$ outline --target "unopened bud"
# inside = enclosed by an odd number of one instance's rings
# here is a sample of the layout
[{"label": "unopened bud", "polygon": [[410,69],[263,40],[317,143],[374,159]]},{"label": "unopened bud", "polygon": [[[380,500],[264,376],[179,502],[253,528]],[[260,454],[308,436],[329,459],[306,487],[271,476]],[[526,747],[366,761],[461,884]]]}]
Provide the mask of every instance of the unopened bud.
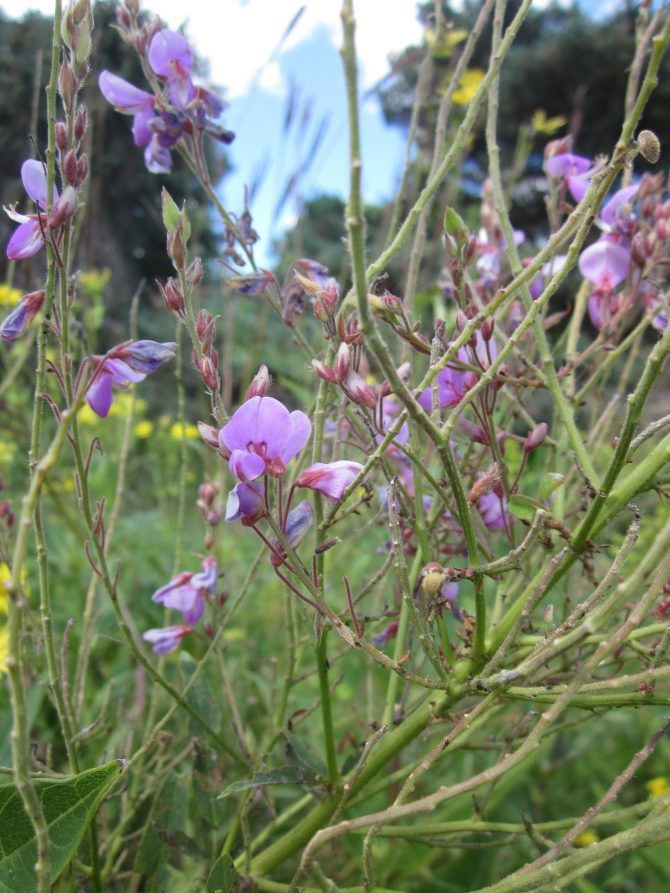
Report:
[{"label": "unopened bud", "polygon": [[641,269],[643,269],[646,263],[647,255],[644,237],[641,233],[637,233],[633,238],[631,244],[631,256],[633,263]]},{"label": "unopened bud", "polygon": [[84,153],[79,159],[77,163],[77,186],[81,186],[81,185],[86,179],[88,175],[88,162],[87,157]]},{"label": "unopened bud", "polygon": [[544,422],[537,425],[527,436],[523,446],[524,452],[527,454],[543,444],[548,434],[548,425]]},{"label": "unopened bud", "polygon": [[48,226],[52,229],[56,229],[61,226],[75,214],[78,206],[78,197],[75,189],[71,186],[67,186],[63,191],[54,204],[48,222]]},{"label": "unopened bud", "polygon": [[198,421],[197,426],[201,437],[205,444],[215,449],[219,449],[218,429],[201,421]]},{"label": "unopened bud", "polygon": [[367,384],[359,374],[351,370],[346,381],[346,388],[354,400],[359,403],[370,408],[374,408],[377,403],[377,393],[371,386]]},{"label": "unopened bud", "polygon": [[200,499],[207,507],[211,507],[219,495],[220,493],[220,485],[208,480],[199,486],[198,491]]},{"label": "unopened bud", "polygon": [[433,562],[424,566],[422,570],[422,587],[424,591],[428,596],[433,597],[439,593],[445,581],[447,576],[443,567],[437,563]]},{"label": "unopened bud", "polygon": [[217,392],[219,387],[219,378],[215,363],[213,361],[213,357],[205,356],[199,361],[199,370],[202,378],[206,386],[213,392]]},{"label": "unopened bud", "polygon": [[337,378],[335,372],[331,367],[319,360],[313,359],[311,363],[313,371],[322,379],[330,383],[337,383]]},{"label": "unopened bud", "polygon": [[127,9],[122,5],[117,6],[115,11],[118,24],[125,29],[130,29],[132,22],[131,17]]},{"label": "unopened bud", "polygon": [[343,382],[348,377],[351,362],[350,349],[346,342],[342,342],[338,350],[335,361],[334,371],[337,382]]},{"label": "unopened bud", "polygon": [[167,252],[177,270],[183,270],[186,259],[186,249],[183,240],[178,232],[169,232],[167,236]]},{"label": "unopened bud", "polygon": [[461,216],[451,207],[445,211],[444,222],[443,224],[445,233],[456,241],[457,246],[462,249],[468,241],[469,233],[466,225]]},{"label": "unopened bud", "polygon": [[70,185],[75,186],[77,185],[77,159],[74,150],[70,149],[65,156],[62,163],[62,170],[64,178]]},{"label": "unopened bud", "polygon": [[184,297],[177,283],[174,278],[170,277],[162,291],[167,310],[173,315],[180,319],[184,319],[185,309]]},{"label": "unopened bud", "polygon": [[411,373],[411,363],[408,361],[399,366],[396,371],[398,376],[403,382],[407,382],[409,380]]},{"label": "unopened bud", "polygon": [[57,148],[62,152],[66,150],[68,145],[67,136],[67,130],[65,124],[59,121],[55,126],[55,139]]},{"label": "unopened bud", "polygon": [[638,134],[637,141],[637,145],[640,153],[645,160],[654,165],[659,160],[661,148],[659,139],[651,130],[643,130]]},{"label": "unopened bud", "polygon": [[271,380],[267,366],[263,364],[260,366],[258,371],[252,380],[246,392],[246,399],[248,400],[254,397],[264,397],[268,392],[271,384]]},{"label": "unopened bud", "polygon": [[192,286],[197,286],[201,281],[203,273],[203,269],[202,260],[196,256],[189,266],[186,272],[187,279]]},{"label": "unopened bud", "polygon": [[87,130],[88,118],[86,107],[82,105],[78,108],[74,124],[74,137],[78,142],[82,140]]},{"label": "unopened bud", "polygon": [[490,341],[493,336],[495,325],[495,321],[490,318],[486,318],[483,322],[480,329],[481,335],[484,341]]},{"label": "unopened bud", "polygon": [[489,469],[477,480],[468,494],[467,499],[468,504],[472,505],[479,501],[482,497],[491,492],[500,480],[499,468],[495,465]]},{"label": "unopened bud", "polygon": [[388,311],[397,316],[402,316],[403,310],[403,305],[402,301],[399,297],[388,292],[386,292],[383,296],[384,303]]},{"label": "unopened bud", "polygon": [[59,89],[65,109],[71,113],[74,98],[77,88],[77,80],[70,66],[67,61],[63,61],[59,74]]},{"label": "unopened bud", "polygon": [[207,310],[201,309],[198,314],[196,321],[196,332],[200,341],[202,353],[207,354],[211,349],[216,333],[216,324],[215,320]]}]

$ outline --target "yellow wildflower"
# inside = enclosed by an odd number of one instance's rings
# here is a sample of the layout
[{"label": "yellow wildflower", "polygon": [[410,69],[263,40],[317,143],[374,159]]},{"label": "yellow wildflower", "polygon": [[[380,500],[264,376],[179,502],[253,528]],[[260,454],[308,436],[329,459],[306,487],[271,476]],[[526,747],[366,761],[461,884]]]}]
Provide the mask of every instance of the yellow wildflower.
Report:
[{"label": "yellow wildflower", "polygon": [[473,68],[465,71],[459,82],[458,88],[453,95],[453,102],[458,105],[468,105],[474,97],[485,75],[483,69]]},{"label": "yellow wildflower", "polygon": [[535,131],[544,135],[550,136],[567,124],[567,119],[563,116],[556,116],[551,118],[547,118],[546,113],[543,109],[539,109],[533,115],[532,122],[532,126]]},{"label": "yellow wildflower", "polygon": [[668,778],[663,776],[659,776],[651,779],[645,784],[646,789],[649,791],[650,797],[661,797],[669,793],[670,793],[670,782]]},{"label": "yellow wildflower", "polygon": [[438,41],[436,29],[431,28],[426,31],[426,40],[434,58],[449,58],[452,54],[455,47],[466,40],[468,36],[468,31],[464,29],[451,29],[442,34]]},{"label": "yellow wildflower", "polygon": [[0,283],[0,306],[14,306],[19,303],[23,293],[20,289],[13,288],[8,283]]},{"label": "yellow wildflower", "polygon": [[11,578],[11,574],[10,569],[6,562],[2,562],[0,565],[0,613],[6,614],[8,610],[7,602],[8,598],[5,585]]},{"label": "yellow wildflower", "polygon": [[593,830],[587,829],[576,837],[574,843],[574,847],[585,848],[593,844],[598,842],[600,839],[599,835]]},{"label": "yellow wildflower", "polygon": [[84,292],[92,297],[101,296],[111,277],[111,271],[109,268],[99,269],[93,269],[80,273],[79,278],[79,283]]},{"label": "yellow wildflower", "polygon": [[1,440],[0,441],[0,464],[5,464],[10,463],[12,459],[15,452],[15,446],[13,443]]},{"label": "yellow wildflower", "polygon": [[138,439],[148,439],[152,435],[154,428],[153,422],[146,420],[142,420],[136,424],[134,431],[135,435]]},{"label": "yellow wildflower", "polygon": [[181,422],[177,421],[170,427],[169,432],[170,437],[176,440],[181,440],[185,439],[192,440],[196,440],[200,439],[199,431],[197,426],[191,423],[183,425]]},{"label": "yellow wildflower", "polygon": [[9,635],[7,626],[5,625],[0,628],[0,676],[7,672],[6,662],[9,655]]}]

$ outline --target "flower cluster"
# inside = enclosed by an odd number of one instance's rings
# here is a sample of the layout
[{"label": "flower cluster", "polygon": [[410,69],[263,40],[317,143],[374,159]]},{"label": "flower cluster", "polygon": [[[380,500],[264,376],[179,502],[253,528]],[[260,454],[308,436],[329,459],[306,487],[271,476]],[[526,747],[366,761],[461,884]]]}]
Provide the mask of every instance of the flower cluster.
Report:
[{"label": "flower cluster", "polygon": [[99,87],[105,99],[121,113],[133,116],[132,132],[135,144],[143,149],[146,168],[153,173],[166,173],[171,170],[172,162],[171,150],[185,137],[206,134],[221,142],[229,144],[235,135],[216,123],[225,108],[224,102],[212,92],[194,84],[191,75],[193,64],[193,52],[186,38],[179,33],[162,28],[154,34],[147,49],[146,59],[156,81],[156,93],[148,93],[105,69],[99,76]]}]

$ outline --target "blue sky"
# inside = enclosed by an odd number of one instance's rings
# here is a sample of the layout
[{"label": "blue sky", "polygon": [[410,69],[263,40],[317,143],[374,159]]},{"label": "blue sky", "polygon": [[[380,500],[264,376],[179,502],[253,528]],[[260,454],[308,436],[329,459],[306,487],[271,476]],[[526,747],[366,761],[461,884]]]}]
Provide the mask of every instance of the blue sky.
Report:
[{"label": "blue sky", "polygon": [[[338,0],[191,0],[155,0],[147,6],[174,29],[185,23],[187,33],[201,57],[209,62],[211,82],[223,87],[230,104],[222,123],[237,134],[229,150],[233,171],[220,187],[225,204],[234,213],[242,212],[245,185],[251,186],[263,169],[262,181],[251,202],[254,224],[262,238],[256,249],[260,262],[269,264],[271,243],[299,212],[297,197],[288,199],[277,214],[277,207],[288,180],[304,162],[320,128],[323,136],[311,164],[300,178],[298,194],[303,199],[324,191],[346,197],[348,177],[348,153],[344,85],[339,50],[341,35]],[[416,20],[414,0],[396,0],[391,4],[373,0],[359,0],[355,3],[361,94],[386,74],[388,55],[421,38],[421,30]],[[404,137],[398,129],[386,127],[376,101],[362,99],[363,188],[366,201],[375,202],[391,197],[398,179],[405,148]],[[30,9],[51,13],[54,0],[0,0],[0,6],[10,16],[20,16]],[[581,5],[598,15],[609,11],[619,0],[583,0]],[[290,130],[283,135],[283,123],[289,95],[294,91],[296,113]],[[301,10],[301,14],[287,36],[287,28]]]}]

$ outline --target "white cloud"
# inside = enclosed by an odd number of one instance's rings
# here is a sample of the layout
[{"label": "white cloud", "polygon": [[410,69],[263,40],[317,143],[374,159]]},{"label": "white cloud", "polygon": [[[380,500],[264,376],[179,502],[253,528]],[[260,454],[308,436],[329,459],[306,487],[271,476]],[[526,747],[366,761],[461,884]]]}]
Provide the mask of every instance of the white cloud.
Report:
[{"label": "white cloud", "polygon": [[[160,15],[172,29],[187,21],[187,32],[201,56],[209,61],[212,81],[227,87],[228,97],[243,96],[255,82],[275,93],[283,88],[276,65],[278,47],[284,52],[307,39],[321,26],[326,26],[336,47],[341,45],[340,0],[304,0],[305,10],[287,39],[281,43],[286,29],[303,4],[300,0],[193,0],[186,4],[181,0],[154,0],[143,5]],[[396,0],[391,9],[377,0],[358,0],[355,6],[357,23],[357,44],[363,87],[370,86],[387,73],[387,55],[421,39],[421,29],[416,20],[414,0]],[[50,15],[54,0],[0,0],[0,5],[9,16],[20,16],[31,8]]]}]

